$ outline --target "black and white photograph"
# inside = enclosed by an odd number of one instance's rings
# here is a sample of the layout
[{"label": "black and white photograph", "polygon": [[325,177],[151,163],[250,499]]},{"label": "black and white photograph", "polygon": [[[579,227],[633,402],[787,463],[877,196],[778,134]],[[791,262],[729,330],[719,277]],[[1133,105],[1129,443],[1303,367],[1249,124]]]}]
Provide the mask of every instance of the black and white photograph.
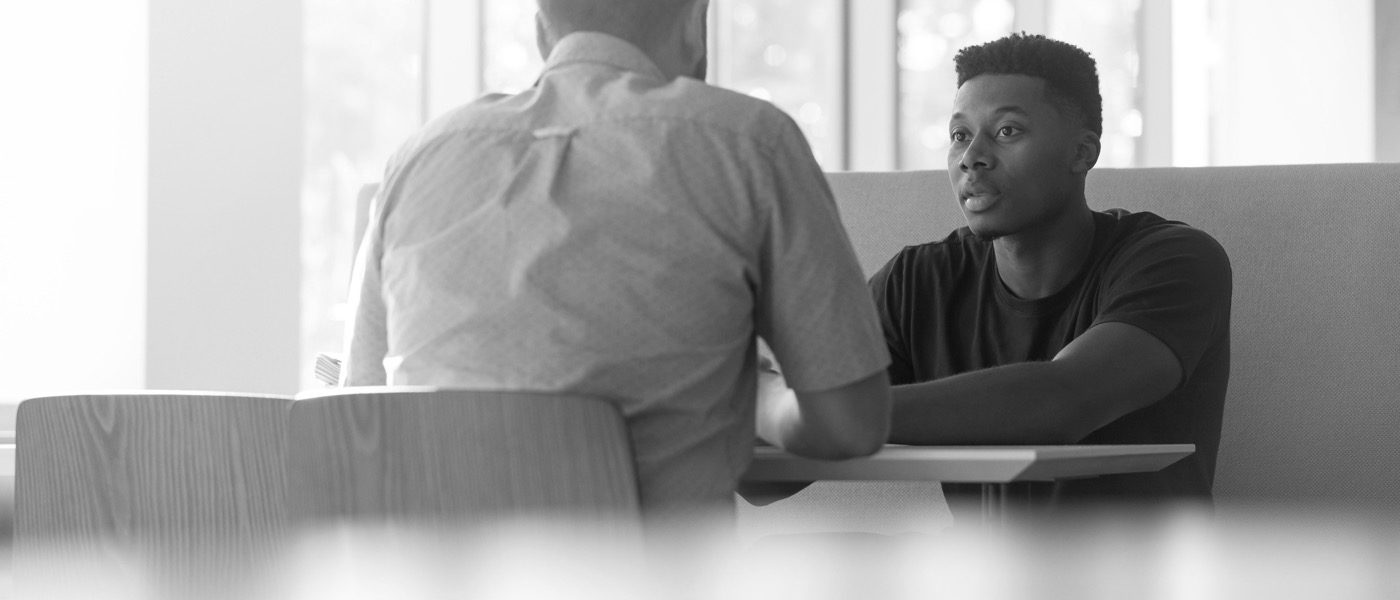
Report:
[{"label": "black and white photograph", "polygon": [[541,600],[923,600],[1383,600],[1400,595],[1400,1],[1369,0],[5,0],[0,18],[0,600]]}]

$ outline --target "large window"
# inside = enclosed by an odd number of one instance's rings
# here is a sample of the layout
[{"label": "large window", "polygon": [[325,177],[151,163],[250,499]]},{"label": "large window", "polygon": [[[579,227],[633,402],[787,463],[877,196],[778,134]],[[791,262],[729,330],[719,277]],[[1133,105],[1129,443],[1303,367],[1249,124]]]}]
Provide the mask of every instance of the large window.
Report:
[{"label": "large window", "polygon": [[1015,23],[1015,9],[1009,0],[904,0],[897,18],[899,81],[899,167],[905,169],[944,168],[949,136],[948,125],[951,115],[955,76],[952,57],[964,46],[992,40],[1009,32]]},{"label": "large window", "polygon": [[1049,36],[1081,46],[1097,61],[1103,105],[1103,121],[1102,152],[1099,165],[1109,167],[1127,167],[1143,165],[1140,144],[1144,129],[1142,110],[1142,84],[1140,80],[1142,57],[1140,46],[1140,0],[1117,0],[1110,2],[1095,0],[1057,0],[1046,15],[1044,32]]},{"label": "large window", "polygon": [[956,79],[952,58],[960,48],[993,40],[1015,31],[1039,32],[1076,45],[1087,51],[1097,60],[1104,104],[1103,154],[1099,166],[1128,167],[1139,165],[1138,141],[1144,130],[1139,98],[1138,0],[1061,0],[1053,2],[1031,0],[903,0],[897,22],[900,89],[899,167],[905,169],[944,168],[948,137],[947,129]]},{"label": "large window", "polygon": [[843,2],[839,0],[718,0],[713,3],[716,31],[710,79],[719,85],[770,101],[793,117],[804,132],[819,163],[829,170],[844,169],[843,42]]},{"label": "large window", "polygon": [[[774,102],[800,125],[825,170],[874,170],[944,168],[950,107],[955,87],[952,58],[959,48],[1017,31],[1046,34],[1082,46],[1098,61],[1104,105],[1104,145],[1099,167],[1168,166],[1370,161],[1393,132],[1377,131],[1379,110],[1400,124],[1400,109],[1377,105],[1378,73],[1400,62],[1376,63],[1378,48],[1395,48],[1400,15],[1371,0],[1004,0],[711,0],[710,82]],[[534,2],[523,0],[306,0],[307,151],[303,203],[303,356],[339,348],[359,188],[380,178],[387,155],[423,122],[486,91],[520,91],[536,80],[541,63],[534,39]],[[1326,143],[1316,143],[1319,115],[1342,121],[1327,127]]]},{"label": "large window", "polygon": [[[519,92],[533,83],[542,64],[535,42],[534,3],[522,0],[306,0],[306,57],[305,62],[307,142],[303,199],[303,280],[302,291],[303,387],[315,386],[311,361],[316,353],[340,350],[347,316],[345,301],[355,239],[358,212],[364,208],[361,187],[379,181],[388,156],[423,122],[486,91]],[[711,81],[773,102],[791,114],[810,139],[819,159],[828,170],[843,167],[842,0],[716,0],[711,7],[718,48],[733,47],[713,58]],[[796,14],[805,27],[772,27]],[[480,43],[459,43],[464,34],[475,34]]]},{"label": "large window", "polygon": [[351,265],[360,188],[380,179],[388,155],[422,123],[423,6],[421,0],[305,0],[304,72],[305,144],[302,202],[302,325],[303,387],[313,386],[311,361],[315,352],[340,350],[345,319],[345,301]]},{"label": "large window", "polygon": [[516,0],[486,0],[481,7],[484,18],[481,91],[515,93],[528,88],[538,76],[543,62],[536,43],[535,2]]}]

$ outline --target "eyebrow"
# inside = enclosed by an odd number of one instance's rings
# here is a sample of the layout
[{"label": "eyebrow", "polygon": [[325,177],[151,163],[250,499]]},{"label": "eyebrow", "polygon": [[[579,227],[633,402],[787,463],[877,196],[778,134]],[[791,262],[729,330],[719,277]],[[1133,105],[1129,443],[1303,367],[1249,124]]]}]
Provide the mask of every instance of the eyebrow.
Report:
[{"label": "eyebrow", "polygon": [[[1023,108],[1017,105],[1007,105],[996,108],[993,112],[994,116],[1001,116],[1007,114],[1017,114],[1022,116],[1029,117],[1030,113]],[[965,117],[964,113],[958,112],[952,115],[950,119],[954,120]]]}]

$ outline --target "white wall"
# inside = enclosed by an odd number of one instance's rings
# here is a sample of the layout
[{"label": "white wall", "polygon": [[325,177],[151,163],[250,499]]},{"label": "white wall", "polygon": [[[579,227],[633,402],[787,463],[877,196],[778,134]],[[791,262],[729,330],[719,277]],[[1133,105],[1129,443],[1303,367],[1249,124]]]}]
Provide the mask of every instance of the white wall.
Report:
[{"label": "white wall", "polygon": [[[299,197],[301,162],[301,2],[282,0],[138,0],[75,0],[67,2],[7,2],[0,5],[0,206],[0,402],[44,394],[97,389],[174,388],[290,393],[298,387]],[[9,417],[0,410],[0,429]]]},{"label": "white wall", "polygon": [[146,386],[150,387],[289,393],[298,388],[299,342],[299,193],[302,161],[301,78],[302,35],[301,2],[292,0],[150,0],[150,168]]},{"label": "white wall", "polygon": [[145,376],[147,85],[147,3],[143,0],[74,0],[66,2],[0,2],[0,150],[0,401],[65,389],[142,387]]},{"label": "white wall", "polygon": [[1216,3],[1221,34],[1221,64],[1215,80],[1212,165],[1368,162],[1375,159],[1375,61],[1373,0],[1231,0]]}]

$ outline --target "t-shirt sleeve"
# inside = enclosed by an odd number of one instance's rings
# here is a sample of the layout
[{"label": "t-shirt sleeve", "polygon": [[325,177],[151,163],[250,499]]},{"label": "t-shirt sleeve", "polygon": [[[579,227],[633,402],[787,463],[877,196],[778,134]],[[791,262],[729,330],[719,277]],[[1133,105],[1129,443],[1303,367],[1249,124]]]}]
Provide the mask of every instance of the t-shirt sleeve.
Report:
[{"label": "t-shirt sleeve", "polygon": [[776,114],[778,136],[771,148],[770,165],[761,176],[756,196],[763,205],[757,293],[756,328],[774,352],[790,387],[800,391],[824,391],[852,383],[885,369],[888,359],[879,322],[854,251],[840,219],[833,195],[804,138],[793,122],[783,114]]},{"label": "t-shirt sleeve", "polygon": [[1215,341],[1228,333],[1232,288],[1232,272],[1228,257],[1218,242],[1203,232],[1179,225],[1159,227],[1134,241],[1110,263],[1105,273],[1106,280],[1100,298],[1100,310],[1093,323],[1119,322],[1135,326],[1158,338],[1176,354],[1183,372],[1182,382],[1190,379],[1202,357]]},{"label": "t-shirt sleeve", "polygon": [[892,385],[902,385],[916,382],[907,339],[905,322],[908,278],[905,269],[908,263],[903,252],[894,257],[870,279],[869,285],[891,362],[887,370]]}]

